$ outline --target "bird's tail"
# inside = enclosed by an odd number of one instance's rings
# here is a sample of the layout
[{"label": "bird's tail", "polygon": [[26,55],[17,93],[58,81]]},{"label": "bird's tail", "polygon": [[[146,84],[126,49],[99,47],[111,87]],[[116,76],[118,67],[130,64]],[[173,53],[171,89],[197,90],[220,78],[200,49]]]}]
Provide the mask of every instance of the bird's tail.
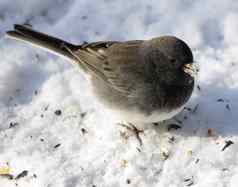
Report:
[{"label": "bird's tail", "polygon": [[29,26],[16,24],[15,26],[14,24],[14,30],[8,31],[7,30],[7,35],[12,38],[38,46],[57,54],[66,57],[70,59],[75,59],[75,57],[73,54],[74,51],[80,48],[80,46],[74,45],[57,38],[48,35],[34,30]]}]

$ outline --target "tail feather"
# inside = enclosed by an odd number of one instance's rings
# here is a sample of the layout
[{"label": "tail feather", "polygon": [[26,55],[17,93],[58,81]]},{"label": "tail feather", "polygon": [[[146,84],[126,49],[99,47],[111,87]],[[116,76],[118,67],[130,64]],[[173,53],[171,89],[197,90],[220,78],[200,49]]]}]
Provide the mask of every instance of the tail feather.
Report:
[{"label": "tail feather", "polygon": [[80,48],[80,46],[74,45],[65,41],[62,40],[48,35],[34,30],[28,26],[22,25],[16,25],[18,24],[14,25],[14,30],[10,31],[7,31],[7,35],[12,38],[26,42],[36,46],[41,47],[52,52],[63,56],[71,59],[75,59],[74,54],[73,56],[72,51],[74,51]]}]

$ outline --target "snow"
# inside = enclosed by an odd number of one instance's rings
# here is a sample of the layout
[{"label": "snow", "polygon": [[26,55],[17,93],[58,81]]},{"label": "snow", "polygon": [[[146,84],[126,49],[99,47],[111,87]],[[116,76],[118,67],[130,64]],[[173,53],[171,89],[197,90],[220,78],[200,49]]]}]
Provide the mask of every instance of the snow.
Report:
[{"label": "snow", "polygon": [[[96,186],[117,187],[121,186],[148,187],[164,186],[169,187],[191,186],[198,187],[236,187],[238,180],[238,128],[237,124],[238,102],[238,40],[237,36],[238,28],[238,2],[231,0],[209,0],[205,1],[173,0],[153,0],[149,1],[137,0],[125,1],[113,0],[102,0],[94,1],[80,0],[76,1],[70,0],[41,1],[33,0],[0,0],[0,70],[0,174],[3,167],[11,168],[9,173],[15,177],[26,169],[28,172],[27,176],[11,180],[0,175],[0,187],[7,187],[43,187],[91,187]],[[173,119],[157,126],[148,123],[141,136],[144,145],[140,146],[134,135],[117,125],[115,121],[94,98],[90,90],[90,84],[82,72],[63,59],[41,50],[6,38],[5,31],[11,29],[14,23],[31,23],[37,29],[75,43],[86,41],[146,39],[162,35],[175,35],[186,41],[193,49],[195,60],[201,65],[197,83],[202,90],[196,89],[188,105],[191,110],[185,110],[176,117],[177,121],[182,121],[181,129],[167,131],[170,123],[178,123]],[[234,142],[222,152],[223,148],[228,141]],[[62,115],[56,115],[55,110],[61,110]]]}]

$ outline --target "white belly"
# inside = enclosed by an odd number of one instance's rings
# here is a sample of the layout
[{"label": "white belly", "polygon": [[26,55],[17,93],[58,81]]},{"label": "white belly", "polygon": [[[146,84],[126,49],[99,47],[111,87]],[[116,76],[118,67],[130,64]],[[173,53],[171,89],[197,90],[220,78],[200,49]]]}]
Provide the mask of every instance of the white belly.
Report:
[{"label": "white belly", "polygon": [[121,110],[110,110],[110,112],[117,121],[121,121],[135,123],[151,123],[158,122],[162,121],[167,120],[173,117],[181,111],[184,107],[183,105],[182,107],[175,109],[171,111],[156,111],[150,115],[134,110],[127,111]]}]

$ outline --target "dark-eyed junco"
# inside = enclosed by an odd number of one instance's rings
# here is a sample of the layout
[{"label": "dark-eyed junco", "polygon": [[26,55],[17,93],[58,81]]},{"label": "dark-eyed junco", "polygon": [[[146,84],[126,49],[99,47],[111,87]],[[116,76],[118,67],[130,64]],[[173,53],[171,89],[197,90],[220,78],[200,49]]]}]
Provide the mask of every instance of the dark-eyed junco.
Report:
[{"label": "dark-eyed junco", "polygon": [[146,123],[162,121],[171,118],[182,110],[192,93],[194,86],[194,76],[195,70],[193,66],[193,56],[191,51],[187,44],[181,40],[173,36],[164,36],[155,38],[148,40],[141,40],[118,42],[120,41],[102,41],[79,45],[75,45],[45,34],[33,30],[31,27],[22,25],[15,25],[14,30],[6,32],[8,36],[20,40],[45,48],[53,52],[68,58],[71,61],[79,65],[90,77],[94,93],[100,102],[120,115],[122,121]]}]

